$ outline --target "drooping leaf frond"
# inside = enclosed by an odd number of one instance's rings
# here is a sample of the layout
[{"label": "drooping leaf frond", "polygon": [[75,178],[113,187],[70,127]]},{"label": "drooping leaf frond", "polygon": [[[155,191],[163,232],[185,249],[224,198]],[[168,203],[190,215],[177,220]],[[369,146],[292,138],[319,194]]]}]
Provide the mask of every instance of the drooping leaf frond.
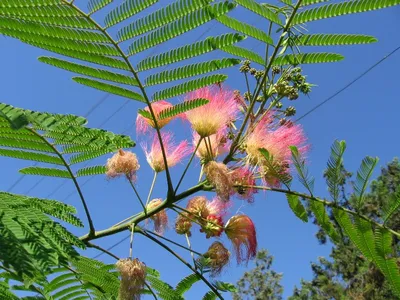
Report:
[{"label": "drooping leaf frond", "polygon": [[175,37],[191,30],[219,16],[224,14],[233,9],[235,5],[226,1],[225,1],[200,9],[189,14],[174,22],[159,28],[146,35],[139,38],[130,45],[128,49],[128,54],[131,55],[141,52],[147,49],[167,41]]},{"label": "drooping leaf frond", "polygon": [[60,68],[76,73],[96,78],[103,80],[114,82],[128,85],[137,86],[138,84],[136,80],[129,76],[105,70],[90,67],[83,65],[78,64],[67,61],[52,57],[39,57],[38,60],[44,63]]},{"label": "drooping leaf frond", "polygon": [[126,0],[126,1],[110,12],[106,15],[104,22],[107,28],[115,25],[125,20],[126,19],[131,17],[150,6],[159,1],[157,0]]},{"label": "drooping leaf frond", "polygon": [[308,218],[307,213],[298,196],[297,195],[287,194],[286,195],[289,206],[293,212],[298,218],[304,222],[308,223]]},{"label": "drooping leaf frond", "polygon": [[400,0],[382,0],[378,1],[374,0],[356,0],[352,1],[347,1],[339,3],[329,4],[303,11],[296,15],[292,21],[292,25],[294,25],[313,21],[322,19],[335,17],[349,14],[365,12],[384,8],[400,4]]},{"label": "drooping leaf frond", "polygon": [[229,45],[222,48],[223,51],[233,55],[241,57],[247,59],[260,65],[264,65],[265,63],[263,58],[258,54],[248,49],[233,45]]},{"label": "drooping leaf frond", "polygon": [[311,195],[313,194],[313,190],[314,186],[315,178],[309,175],[306,165],[305,159],[301,158],[300,154],[296,146],[290,146],[290,151],[291,149],[293,163],[297,171],[300,183],[302,183],[305,188],[309,191]]},{"label": "drooping leaf frond", "polygon": [[151,276],[147,276],[146,279],[151,286],[154,291],[156,291],[157,295],[162,299],[170,299],[183,300],[184,298],[168,284],[156,277]]},{"label": "drooping leaf frond", "polygon": [[113,2],[113,0],[89,0],[88,4],[89,14],[93,14],[95,12],[100,10],[105,7],[109,4]]},{"label": "drooping leaf frond", "polygon": [[377,42],[377,40],[374,36],[355,34],[306,34],[300,36],[295,39],[295,44],[298,46],[322,46],[343,45],[367,44]]},{"label": "drooping leaf frond", "polygon": [[76,177],[87,176],[98,175],[105,174],[106,172],[106,167],[104,166],[93,166],[89,167],[83,168],[76,172]]},{"label": "drooping leaf frond", "polygon": [[177,80],[195,76],[200,75],[222,69],[230,67],[236,65],[240,63],[240,59],[229,58],[225,58],[220,60],[214,60],[198,63],[188,65],[174,69],[167,70],[162,72],[150,75],[146,80],[146,85],[148,86],[155,85]]},{"label": "drooping leaf frond", "polygon": [[179,295],[183,296],[185,292],[187,292],[192,286],[194,284],[199,281],[200,281],[200,276],[197,274],[193,273],[183,278],[176,286],[175,290]]},{"label": "drooping leaf frond", "polygon": [[71,179],[72,178],[69,172],[65,170],[53,168],[33,167],[25,167],[27,168],[20,169],[19,172],[26,175],[38,175],[43,176],[58,177]]},{"label": "drooping leaf frond", "polygon": [[184,60],[204,54],[210,52],[214,50],[221,49],[227,46],[238,42],[244,39],[245,37],[236,33],[231,33],[213,37],[209,37],[202,41],[196,42],[196,43],[177,48],[164,53],[159,54],[145,59],[140,62],[137,67],[138,71],[142,71],[147,70],[174,63],[180,61]]},{"label": "drooping leaf frond", "polygon": [[157,101],[159,100],[171,98],[203,87],[218,83],[221,83],[227,79],[227,75],[218,74],[207,76],[198,79],[190,80],[192,81],[187,81],[179,85],[169,88],[163,90],[155,93],[153,97],[153,101]]},{"label": "drooping leaf frond", "polygon": [[379,159],[377,158],[367,157],[365,158],[364,158],[358,171],[357,172],[356,180],[354,186],[354,193],[357,200],[357,207],[360,209],[362,206],[364,201],[364,197],[363,197],[369,182],[370,177],[371,177],[376,165],[377,164]]},{"label": "drooping leaf frond", "polygon": [[217,299],[217,295],[212,291],[207,292],[203,297],[202,300],[213,300]]},{"label": "drooping leaf frond", "polygon": [[276,13],[272,11],[267,7],[264,6],[253,0],[235,0],[235,2],[249,10],[279,25],[282,25],[282,21],[281,21]]},{"label": "drooping leaf frond", "polygon": [[398,187],[395,193],[392,195],[391,196],[389,200],[383,207],[384,214],[383,219],[385,224],[389,219],[390,221],[391,216],[400,208],[400,187]]},{"label": "drooping leaf frond", "polygon": [[204,105],[208,103],[209,101],[208,99],[198,98],[196,99],[188,100],[173,106],[173,107],[165,109],[159,113],[158,118],[162,120],[162,119],[171,118],[173,117],[191,110]]},{"label": "drooping leaf frond", "polygon": [[137,93],[130,90],[113,85],[98,81],[82,77],[74,77],[73,80],[83,85],[84,85],[103,91],[110,93],[127,98],[134,100],[140,101],[141,102],[145,102],[143,96]]},{"label": "drooping leaf frond", "polygon": [[59,157],[51,155],[33,152],[27,151],[16,150],[0,149],[0,156],[5,156],[24,160],[28,160],[46,163],[59,165],[63,165],[64,163],[63,162]]},{"label": "drooping leaf frond", "polygon": [[334,201],[338,201],[339,197],[339,188],[342,183],[344,179],[344,175],[342,171],[343,167],[343,157],[346,146],[345,141],[340,141],[340,142],[336,140],[331,148],[331,154],[329,160],[327,164],[326,176],[326,180],[328,187],[330,193]]},{"label": "drooping leaf frond", "polygon": [[320,63],[326,63],[337,62],[343,60],[344,56],[334,53],[302,53],[298,54],[289,54],[281,56],[276,58],[273,64],[278,66],[289,65],[311,64]]},{"label": "drooping leaf frond", "polygon": [[325,209],[325,207],[322,203],[315,201],[311,201],[310,204],[310,209],[313,213],[316,219],[318,224],[335,243],[339,241],[340,237],[334,226],[331,221]]}]

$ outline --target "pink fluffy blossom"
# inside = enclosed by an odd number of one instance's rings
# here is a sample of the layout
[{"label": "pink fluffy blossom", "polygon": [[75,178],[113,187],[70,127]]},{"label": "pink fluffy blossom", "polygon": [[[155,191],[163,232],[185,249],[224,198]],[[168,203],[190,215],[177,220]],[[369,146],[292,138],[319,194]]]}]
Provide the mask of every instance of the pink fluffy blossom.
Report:
[{"label": "pink fluffy blossom", "polygon": [[225,226],[225,232],[227,236],[232,243],[235,251],[237,262],[240,263],[243,261],[247,262],[252,259],[256,256],[257,248],[257,243],[256,230],[253,222],[248,216],[244,215],[235,215],[229,219]]},{"label": "pink fluffy blossom", "polygon": [[[257,194],[257,189],[248,186],[254,186],[256,185],[256,181],[255,181],[253,172],[247,167],[240,167],[231,171],[231,176],[233,183],[235,186],[235,190],[239,198],[242,199],[247,200],[250,204],[254,200],[253,196],[256,192]],[[243,187],[243,186],[247,186],[247,187]]]},{"label": "pink fluffy blossom", "polygon": [[216,86],[205,87],[190,93],[185,97],[185,101],[201,98],[209,100],[209,103],[185,113],[187,119],[191,124],[193,129],[202,137],[207,137],[217,133],[220,130],[224,128],[235,119],[238,112],[238,105],[235,99],[232,91]]},{"label": "pink fluffy blossom", "polygon": [[[161,100],[162,101],[158,101],[151,104],[153,111],[156,117],[158,126],[160,129],[169,123],[173,118],[166,118],[161,120],[158,117],[161,111],[165,110],[165,109],[173,107],[173,105],[167,101]],[[153,120],[151,119],[146,118],[139,114],[138,115],[136,121],[136,127],[137,135],[145,133],[149,131],[150,127],[155,128],[155,124]],[[150,113],[150,111],[148,107],[147,107],[143,110]]]},{"label": "pink fluffy blossom", "polygon": [[[174,143],[172,134],[168,132],[162,132],[161,135],[167,160],[168,167],[173,167],[189,154],[190,154],[191,150],[189,146],[187,141],[183,141],[177,145]],[[146,159],[153,170],[158,173],[165,170],[165,167],[161,147],[157,135],[154,135],[152,143],[150,149],[146,143],[142,143],[142,147],[146,155]]]},{"label": "pink fluffy blossom", "polygon": [[[223,128],[216,133],[202,140],[195,154],[201,159],[205,161],[210,161],[223,154],[229,152],[230,142],[227,138],[227,129]],[[193,144],[195,147],[199,144],[200,137],[198,133],[194,131],[193,134]]]}]

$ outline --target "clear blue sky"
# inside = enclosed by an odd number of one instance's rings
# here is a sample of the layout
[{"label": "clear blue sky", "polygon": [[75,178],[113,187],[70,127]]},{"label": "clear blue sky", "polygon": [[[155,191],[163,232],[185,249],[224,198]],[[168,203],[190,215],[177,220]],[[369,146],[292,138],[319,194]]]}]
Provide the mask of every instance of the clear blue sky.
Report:
[{"label": "clear blue sky", "polygon": [[[399,109],[398,71],[400,66],[400,53],[397,53],[343,93],[301,121],[313,149],[309,152],[310,169],[316,178],[316,195],[327,196],[326,187],[322,175],[329,153],[330,146],[335,139],[345,139],[349,145],[345,158],[346,167],[353,172],[357,169],[362,158],[367,155],[380,157],[379,167],[383,166],[399,153],[397,116]],[[72,74],[38,62],[36,58],[49,53],[23,44],[10,38],[0,37],[1,54],[0,59],[1,68],[0,77],[2,92],[1,102],[34,110],[85,115],[106,94],[77,84],[71,80]],[[380,40],[376,44],[345,47],[330,47],[328,51],[337,51],[345,55],[346,59],[339,63],[303,67],[311,83],[317,84],[309,98],[303,97],[293,103],[297,108],[299,116],[325,99],[395,48],[400,45],[400,6],[384,10],[311,23],[307,27],[310,33],[362,33],[376,36]],[[318,228],[311,224],[304,224],[291,213],[283,195],[259,193],[254,204],[241,207],[241,211],[251,216],[254,220],[258,230],[259,247],[268,249],[275,256],[274,269],[283,273],[284,297],[291,295],[293,287],[300,284],[300,278],[311,279],[310,262],[329,254],[330,246],[320,246],[314,236]],[[135,200],[129,186],[124,180],[108,181],[99,176],[84,185],[83,190],[88,202],[97,229],[103,229],[138,211],[139,205]],[[119,133],[125,132],[135,138],[134,122],[137,109],[142,107],[140,103],[132,101],[126,105],[104,124],[104,121],[125,103],[125,99],[111,95],[88,116],[90,127],[99,127]],[[188,275],[188,270],[158,247],[138,235],[135,239],[134,254],[148,265],[160,270],[163,279],[174,285],[183,275]],[[84,220],[82,207],[71,183],[66,183],[53,193],[64,181],[60,179],[44,179],[38,184],[39,177],[26,177],[11,190],[16,193],[27,193],[32,196],[45,197],[52,193],[51,198],[75,205]],[[204,36],[216,35],[224,31],[222,27],[209,23],[156,49],[158,52],[194,41],[206,30],[210,29]],[[0,190],[7,190],[20,176],[16,169],[27,166],[26,162],[0,158],[2,173]],[[144,198],[149,188],[152,174],[138,146],[135,150],[139,156],[142,167],[139,173],[138,188]],[[222,281],[236,282],[246,268],[237,267],[233,260],[230,267],[221,277]],[[227,84],[232,87],[243,88],[243,79],[236,69],[230,69]],[[212,241],[206,239],[194,230],[193,247],[200,252],[204,251]],[[194,289],[187,294],[187,299],[200,299],[207,289],[199,282]],[[194,185],[198,175],[198,160],[196,162],[182,188]],[[96,242],[106,248],[128,234],[122,233]],[[168,129],[179,128],[178,138],[190,137],[189,126],[181,126],[179,120]],[[164,174],[161,175],[153,195],[160,198],[165,197]],[[262,26],[258,17],[241,10],[233,13],[247,19],[250,23]],[[112,250],[121,257],[128,256],[128,240]],[[184,244],[184,237],[176,235],[172,229],[166,235]],[[184,165],[172,169],[174,181],[178,179]],[[201,59],[221,57],[221,53],[215,52]],[[138,61],[150,52],[145,52],[132,59]],[[89,250],[85,253],[89,256],[97,255],[97,251]],[[100,258],[111,264],[111,259],[105,255]],[[85,230],[76,230],[77,235],[83,234]],[[153,9],[169,2],[163,1]],[[257,47],[256,51],[263,52],[262,47]],[[170,214],[172,228],[174,215]],[[105,161],[107,156],[97,162]],[[255,47],[257,42],[251,41]]]}]

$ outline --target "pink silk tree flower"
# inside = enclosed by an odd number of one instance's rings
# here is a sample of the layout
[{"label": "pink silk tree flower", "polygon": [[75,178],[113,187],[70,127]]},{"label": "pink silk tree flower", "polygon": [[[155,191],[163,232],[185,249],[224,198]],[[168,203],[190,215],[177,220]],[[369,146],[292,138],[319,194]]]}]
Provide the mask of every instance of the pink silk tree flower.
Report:
[{"label": "pink silk tree flower", "polygon": [[233,183],[228,168],[225,164],[213,161],[209,161],[204,167],[204,173],[208,181],[215,186],[216,193],[221,200],[225,202],[228,202],[232,193],[233,189]]},{"label": "pink silk tree flower", "polygon": [[247,200],[251,204],[254,200],[254,194],[257,193],[257,189],[256,189],[252,187],[243,187],[246,186],[254,186],[257,184],[256,183],[253,172],[247,167],[240,167],[231,171],[231,176],[233,183],[235,187],[234,188],[237,194],[240,199]]},{"label": "pink silk tree flower", "polygon": [[224,229],[224,226],[223,221],[221,216],[211,214],[207,216],[206,220],[202,220],[201,223],[201,227],[200,232],[204,232],[206,234],[206,238],[215,237],[219,237],[222,233]]},{"label": "pink silk tree flower", "polygon": [[145,281],[147,273],[146,265],[137,259],[132,260],[129,258],[127,259],[120,259],[116,264],[116,268],[119,270],[121,277],[118,299],[125,300],[139,300],[141,297],[142,291],[145,285]]},{"label": "pink silk tree flower", "polygon": [[217,215],[223,217],[227,214],[227,211],[230,206],[231,208],[231,203],[222,201],[219,197],[215,197],[212,201],[208,201],[206,205],[207,211],[208,209],[209,214],[213,215]]},{"label": "pink silk tree flower", "polygon": [[247,263],[250,259],[252,259],[256,256],[257,248],[257,243],[256,230],[253,222],[248,216],[244,215],[235,215],[229,219],[225,226],[225,232],[227,236],[232,243],[235,251],[236,257],[238,264],[244,261]]},{"label": "pink silk tree flower", "polygon": [[127,176],[127,178],[133,182],[136,180],[136,174],[140,166],[136,154],[129,151],[124,151],[121,149],[109,159],[107,160],[106,169],[106,174],[108,178],[115,178],[121,176]]},{"label": "pink silk tree flower", "polygon": [[[151,106],[156,117],[158,127],[159,127],[160,130],[162,128],[170,122],[173,118],[166,118],[161,120],[158,116],[159,116],[160,112],[168,108],[174,107],[173,106],[173,105],[166,101],[162,100],[152,103]],[[139,114],[138,115],[136,121],[136,127],[137,135],[147,133],[145,132],[149,131],[150,127],[155,128],[155,124],[153,120],[151,119],[146,118]],[[144,110],[149,113],[150,113],[149,107],[146,107]]]},{"label": "pink silk tree flower", "polygon": [[189,111],[185,113],[187,120],[191,123],[193,130],[197,132],[202,138],[207,137],[217,133],[217,132],[225,127],[236,118],[238,111],[238,105],[235,99],[232,91],[216,86],[209,86],[197,90],[190,93],[185,97],[185,101],[201,98],[209,100],[209,103]]},{"label": "pink silk tree flower", "polygon": [[[187,141],[183,141],[177,145],[174,143],[172,134],[168,132],[162,132],[161,135],[167,160],[168,167],[173,167],[188,155],[189,155],[192,149],[189,146]],[[145,153],[147,161],[153,170],[158,173],[164,171],[166,167],[165,166],[164,162],[160,143],[157,135],[154,135],[152,143],[150,149],[148,148],[146,143],[142,143],[141,145]]]},{"label": "pink silk tree flower", "polygon": [[[168,217],[165,209],[151,216],[150,218],[154,223],[154,228],[155,232],[161,235],[162,235],[167,227],[168,223]],[[154,199],[149,202],[150,203],[146,206],[147,210],[151,210],[157,207],[162,204],[162,199]]]},{"label": "pink silk tree flower", "polygon": [[208,248],[207,252],[202,255],[204,256],[198,260],[203,261],[210,268],[211,272],[211,276],[214,277],[220,274],[223,269],[229,262],[230,257],[230,253],[222,243],[218,241],[216,241]]},{"label": "pink silk tree flower", "polygon": [[[227,138],[227,130],[224,128],[217,132],[217,133],[203,139],[197,149],[196,154],[200,159],[206,162],[213,160],[218,157],[218,156],[228,152],[230,147],[230,142]],[[200,138],[199,134],[194,131],[193,134],[193,144],[195,148],[198,145]]]}]

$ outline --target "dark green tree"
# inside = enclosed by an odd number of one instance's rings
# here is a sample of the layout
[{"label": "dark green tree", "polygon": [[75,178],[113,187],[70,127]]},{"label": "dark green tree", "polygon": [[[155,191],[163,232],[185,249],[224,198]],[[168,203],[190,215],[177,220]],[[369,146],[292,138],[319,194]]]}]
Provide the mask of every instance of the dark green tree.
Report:
[{"label": "dark green tree", "polygon": [[[311,267],[314,274],[312,281],[301,281],[301,288],[295,288],[291,300],[310,299],[378,299],[397,299],[391,288],[382,273],[372,264],[366,260],[347,238],[343,238],[339,242],[335,244],[330,255],[330,260],[320,257],[318,263],[312,263]],[[362,214],[378,221],[384,221],[384,217],[387,213],[386,207],[393,201],[396,201],[400,195],[400,163],[398,159],[394,159],[383,168],[379,177],[371,183],[371,188],[370,193],[366,195],[364,207],[362,209]],[[341,205],[353,207],[354,202],[354,198],[351,194],[348,198],[345,191],[346,181],[349,180],[344,180],[342,186],[342,194]],[[386,224],[397,231],[400,227],[400,211],[396,211]],[[321,243],[325,243],[327,238],[323,231],[318,231],[317,237]],[[400,251],[400,243],[398,239],[394,239],[393,243],[398,255]],[[343,169],[344,178],[349,178],[350,174]]]},{"label": "dark green tree", "polygon": [[267,249],[263,249],[258,252],[255,261],[255,268],[245,272],[242,277],[237,283],[237,292],[232,294],[234,300],[246,299],[267,300],[278,300],[282,299],[283,288],[280,282],[283,274],[278,273],[271,269],[273,262],[273,256],[269,255]]}]

